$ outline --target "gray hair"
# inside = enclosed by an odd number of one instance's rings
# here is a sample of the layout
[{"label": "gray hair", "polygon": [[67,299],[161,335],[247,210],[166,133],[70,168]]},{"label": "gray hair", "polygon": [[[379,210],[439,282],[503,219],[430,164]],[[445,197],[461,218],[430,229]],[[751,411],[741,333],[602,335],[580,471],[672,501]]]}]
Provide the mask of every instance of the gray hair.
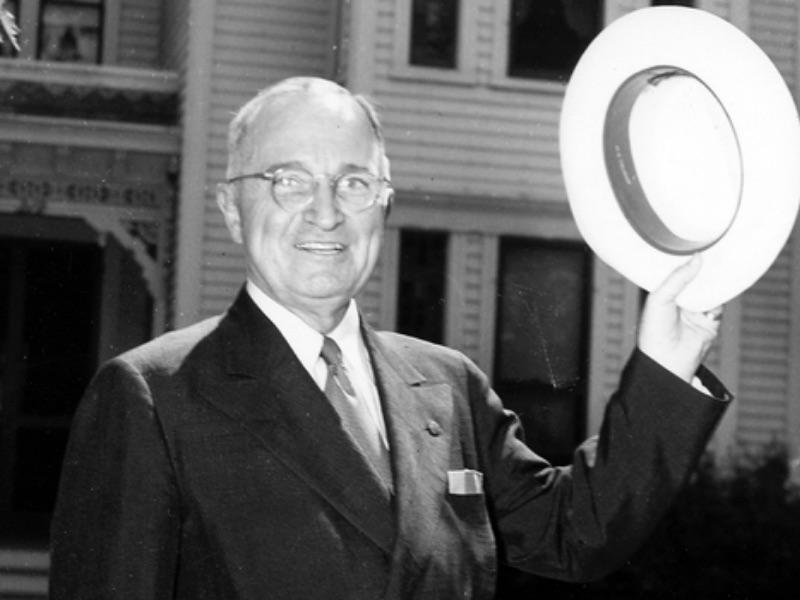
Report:
[{"label": "gray hair", "polygon": [[226,176],[229,178],[237,175],[248,157],[244,155],[244,142],[256,117],[265,106],[276,105],[280,102],[288,100],[290,96],[300,93],[311,94],[337,94],[349,97],[364,111],[374,135],[379,153],[381,176],[389,177],[382,127],[374,104],[363,95],[355,94],[333,81],[315,77],[290,77],[264,89],[240,108],[231,121],[228,132],[228,162]]}]

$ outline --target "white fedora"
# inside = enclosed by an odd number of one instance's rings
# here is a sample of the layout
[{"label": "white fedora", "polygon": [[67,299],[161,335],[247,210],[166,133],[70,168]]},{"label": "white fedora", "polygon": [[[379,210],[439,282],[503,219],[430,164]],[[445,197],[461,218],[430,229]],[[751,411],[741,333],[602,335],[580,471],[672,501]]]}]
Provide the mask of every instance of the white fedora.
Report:
[{"label": "white fedora", "polygon": [[734,298],[757,281],[775,260],[791,233],[800,201],[800,126],[795,105],[783,78],[764,52],[740,30],[722,19],[697,9],[670,6],[640,9],[619,19],[601,31],[580,59],[567,86],[560,120],[560,153],[568,200],[579,231],[598,257],[639,286],[650,291],[693,252],[703,254],[703,270],[678,298],[679,305],[694,310],[707,310]]}]

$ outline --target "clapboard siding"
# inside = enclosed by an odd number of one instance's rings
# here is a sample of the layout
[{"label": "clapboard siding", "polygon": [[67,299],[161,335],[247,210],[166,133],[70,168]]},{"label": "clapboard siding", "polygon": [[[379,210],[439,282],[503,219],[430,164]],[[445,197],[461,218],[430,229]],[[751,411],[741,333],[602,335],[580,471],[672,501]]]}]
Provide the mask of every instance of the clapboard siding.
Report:
[{"label": "clapboard siding", "polygon": [[628,294],[627,285],[621,276],[605,264],[596,259],[594,263],[591,307],[589,365],[589,414],[587,420],[587,434],[597,433],[601,421],[604,408],[607,401],[616,388],[621,370],[630,350],[629,341],[625,333],[629,326],[629,316],[626,308]]},{"label": "clapboard siding", "polygon": [[495,317],[494,284],[496,280],[497,260],[497,237],[476,232],[452,233],[448,249],[449,265],[447,276],[447,298],[448,316],[446,320],[446,344],[463,352],[487,373],[492,373],[493,367],[491,363],[493,353],[487,351],[486,336],[490,336],[495,326]]},{"label": "clapboard siding", "polygon": [[163,24],[163,37],[162,42],[164,67],[170,70],[177,71],[183,79],[188,59],[189,17],[189,0],[165,0],[163,4],[164,17]]},{"label": "clapboard siding", "polygon": [[494,27],[494,8],[484,3],[475,14],[478,21],[474,43],[470,49],[474,54],[475,82],[462,85],[432,81],[420,81],[397,75],[404,65],[394,65],[394,29],[404,16],[395,14],[395,3],[390,0],[378,2],[375,53],[376,77],[372,91],[382,108],[388,146],[392,158],[393,176],[399,188],[447,193],[469,193],[473,195],[565,201],[557,147],[558,119],[561,101],[561,94],[538,94],[495,88],[477,83],[492,78]]},{"label": "clapboard siding", "polygon": [[214,194],[215,184],[224,177],[227,157],[226,144],[227,126],[232,116],[239,107],[261,89],[285,77],[301,74],[324,76],[331,62],[330,34],[335,5],[327,0],[275,1],[217,0],[214,30],[214,55],[210,94],[205,220],[205,242],[203,248],[204,275],[202,285],[201,312],[204,316],[222,311],[238,289],[243,277],[241,251],[230,241],[217,209]]},{"label": "clapboard siding", "polygon": [[791,88],[795,87],[798,34],[798,7],[795,0],[760,0],[751,2],[750,27],[749,36],[765,51],[775,64]]},{"label": "clapboard siding", "polygon": [[395,329],[396,325],[397,299],[397,280],[399,259],[400,231],[395,227],[387,227],[384,233],[383,247],[375,267],[367,283],[358,296],[357,301],[362,315],[371,326],[378,329]]},{"label": "clapboard siding", "polygon": [[121,65],[148,68],[158,68],[162,66],[161,47],[163,15],[162,10],[164,2],[170,2],[174,0],[121,0],[119,14],[117,63]]},{"label": "clapboard siding", "polygon": [[749,290],[742,297],[741,348],[737,441],[745,448],[775,440],[785,440],[788,411],[790,371],[792,367],[788,362],[790,349],[791,295],[791,255],[787,246],[770,270]]}]

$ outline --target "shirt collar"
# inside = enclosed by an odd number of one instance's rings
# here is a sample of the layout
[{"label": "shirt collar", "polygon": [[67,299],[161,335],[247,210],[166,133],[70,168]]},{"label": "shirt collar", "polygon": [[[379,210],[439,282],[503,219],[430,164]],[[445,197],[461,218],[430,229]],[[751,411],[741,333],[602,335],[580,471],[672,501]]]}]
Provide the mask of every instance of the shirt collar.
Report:
[{"label": "shirt collar", "polygon": [[[360,357],[363,344],[360,328],[360,319],[355,301],[351,299],[346,312],[339,324],[328,334],[340,347],[345,357],[353,361]],[[320,338],[320,351],[322,342]]]},{"label": "shirt collar", "polygon": [[[253,301],[262,312],[278,329],[302,364],[309,372],[313,373],[316,363],[319,358],[323,340],[323,336],[299,317],[266,294],[249,279],[246,284],[246,290]],[[351,299],[346,312],[341,321],[328,335],[337,342],[345,356],[359,356],[360,340],[359,316],[355,301]]]}]

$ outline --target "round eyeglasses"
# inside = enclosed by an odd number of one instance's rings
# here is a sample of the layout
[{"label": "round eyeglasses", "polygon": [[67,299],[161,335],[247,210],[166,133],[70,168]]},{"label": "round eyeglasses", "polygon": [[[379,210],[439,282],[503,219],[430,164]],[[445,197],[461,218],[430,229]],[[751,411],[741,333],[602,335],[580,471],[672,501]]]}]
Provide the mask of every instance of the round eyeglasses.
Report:
[{"label": "round eyeglasses", "polygon": [[275,170],[236,176],[226,179],[230,183],[251,178],[260,179],[271,182],[272,197],[279,206],[289,212],[299,211],[312,203],[317,189],[319,179],[326,179],[342,210],[349,213],[355,213],[364,211],[374,206],[385,187],[391,185],[390,180],[377,176],[365,171],[344,172],[333,176],[322,175],[316,176],[302,169],[292,168],[280,168]]}]

